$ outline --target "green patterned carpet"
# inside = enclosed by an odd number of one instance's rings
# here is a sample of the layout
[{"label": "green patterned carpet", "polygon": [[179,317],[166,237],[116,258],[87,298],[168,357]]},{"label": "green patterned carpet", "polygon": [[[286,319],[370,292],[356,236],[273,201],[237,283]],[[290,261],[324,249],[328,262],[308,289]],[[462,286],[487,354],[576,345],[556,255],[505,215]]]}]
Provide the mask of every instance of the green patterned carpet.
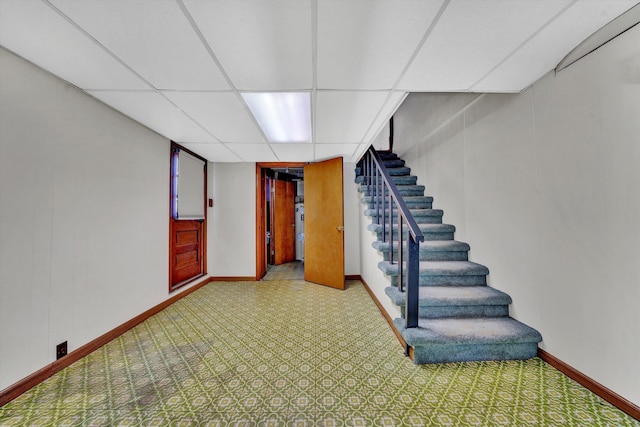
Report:
[{"label": "green patterned carpet", "polygon": [[345,292],[297,281],[210,283],[0,409],[0,426],[86,425],[97,426],[501,426],[640,426],[640,422],[635,421],[540,360],[447,364],[416,367],[404,355],[395,337],[360,283],[350,281]]}]

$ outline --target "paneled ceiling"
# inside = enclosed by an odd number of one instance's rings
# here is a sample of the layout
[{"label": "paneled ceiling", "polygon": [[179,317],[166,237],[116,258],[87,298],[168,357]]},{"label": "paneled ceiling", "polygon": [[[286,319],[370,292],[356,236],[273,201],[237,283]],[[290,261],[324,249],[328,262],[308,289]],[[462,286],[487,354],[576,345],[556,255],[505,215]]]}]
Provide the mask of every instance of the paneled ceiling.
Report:
[{"label": "paneled ceiling", "polygon": [[[355,161],[377,136],[408,92],[520,92],[553,68],[577,45],[611,20],[640,2],[636,0],[0,0],[0,45],[65,80],[117,110],[166,137],[180,143],[212,161],[228,162],[257,161],[313,161],[341,155],[347,161]],[[243,92],[308,91],[311,95],[312,143],[269,143],[241,96]]]}]

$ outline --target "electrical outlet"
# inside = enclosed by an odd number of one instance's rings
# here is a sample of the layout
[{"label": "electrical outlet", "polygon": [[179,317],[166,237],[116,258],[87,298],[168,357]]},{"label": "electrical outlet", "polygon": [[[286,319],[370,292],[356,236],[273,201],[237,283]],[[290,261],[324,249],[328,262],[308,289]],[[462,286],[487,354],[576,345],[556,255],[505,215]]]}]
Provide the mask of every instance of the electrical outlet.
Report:
[{"label": "electrical outlet", "polygon": [[56,348],[56,359],[59,359],[67,355],[67,341],[57,345]]}]

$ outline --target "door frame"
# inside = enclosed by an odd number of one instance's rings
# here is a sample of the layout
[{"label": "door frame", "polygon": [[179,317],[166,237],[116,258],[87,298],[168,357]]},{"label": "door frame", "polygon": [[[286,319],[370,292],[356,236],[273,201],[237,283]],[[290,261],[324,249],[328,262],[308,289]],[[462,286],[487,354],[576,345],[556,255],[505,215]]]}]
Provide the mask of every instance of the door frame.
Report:
[{"label": "door frame", "polygon": [[309,162],[257,162],[256,165],[256,271],[256,280],[262,279],[267,271],[265,235],[266,229],[266,216],[265,211],[266,199],[265,195],[266,189],[265,170],[272,168],[301,168]]},{"label": "door frame", "polygon": [[[201,156],[171,140],[170,148],[169,183],[169,268],[168,277],[169,281],[168,286],[170,293],[206,275],[207,273],[207,218],[208,214],[207,203],[207,198],[208,192],[207,188],[208,180],[208,161]],[[175,238],[175,229],[174,225],[176,220],[172,216],[172,178],[171,174],[174,148],[177,148],[203,161],[204,161],[204,192],[203,196],[204,212],[204,219],[201,224],[201,229],[202,235],[200,240],[201,266],[201,274],[195,276],[191,278],[172,285],[173,279],[173,271],[172,264],[174,261],[174,248],[171,240]]]}]

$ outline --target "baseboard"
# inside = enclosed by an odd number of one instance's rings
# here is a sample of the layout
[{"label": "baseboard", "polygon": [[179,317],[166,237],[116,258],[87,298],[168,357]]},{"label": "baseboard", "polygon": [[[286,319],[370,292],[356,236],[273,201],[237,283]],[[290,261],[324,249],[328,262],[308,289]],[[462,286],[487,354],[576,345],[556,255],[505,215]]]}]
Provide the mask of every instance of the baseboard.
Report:
[{"label": "baseboard", "polygon": [[345,280],[358,280],[362,281],[362,279],[360,275],[345,275]]},{"label": "baseboard", "polygon": [[[382,305],[365,280],[360,276],[354,276],[358,278],[352,280],[360,280],[374,302],[385,319],[396,336],[401,345],[405,350],[407,345],[406,342],[400,333],[396,328],[393,321]],[[413,360],[413,349],[410,347],[408,356]]]},{"label": "baseboard", "polygon": [[219,282],[229,282],[250,281],[258,281],[261,279],[254,277],[256,276],[213,276],[210,281]]},{"label": "baseboard", "polygon": [[211,282],[213,278],[209,277],[142,313],[112,330],[71,352],[67,355],[44,367],[14,384],[1,391],[0,392],[0,406],[4,405],[58,372],[103,346],[114,339],[166,308],[175,302]]},{"label": "baseboard", "polygon": [[640,407],[627,400],[621,396],[604,386],[562,361],[558,359],[544,350],[539,348],[538,351],[538,357],[589,390],[596,394],[601,398],[637,420],[640,420]]}]

